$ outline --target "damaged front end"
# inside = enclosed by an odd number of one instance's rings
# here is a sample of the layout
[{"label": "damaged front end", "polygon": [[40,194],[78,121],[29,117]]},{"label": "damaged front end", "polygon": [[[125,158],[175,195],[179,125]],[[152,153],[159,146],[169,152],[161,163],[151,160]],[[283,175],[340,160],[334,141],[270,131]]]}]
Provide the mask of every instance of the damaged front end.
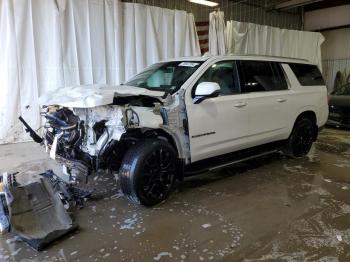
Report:
[{"label": "damaged front end", "polygon": [[[63,164],[65,172],[70,175],[70,180],[75,180],[75,175],[78,173],[86,176],[90,174],[93,162],[93,158],[81,150],[81,148],[85,135],[85,129],[84,122],[80,120],[78,116],[74,115],[73,111],[63,107],[61,108],[54,106],[46,107],[46,112],[41,113],[45,118],[43,141],[47,152],[49,152],[51,158],[54,159]],[[70,174],[70,170],[75,171]]]},{"label": "damaged front end", "polygon": [[55,93],[47,94],[39,99],[43,109],[42,115],[44,120],[42,139],[23,121],[34,140],[44,145],[51,158],[62,164],[65,181],[76,182],[84,181],[91,173],[101,169],[108,170],[118,173],[121,164],[126,151],[133,145],[142,139],[153,138],[167,140],[177,151],[179,160],[182,164],[189,161],[190,157],[189,140],[187,126],[187,118],[182,91],[175,95],[167,95],[163,92],[151,91],[145,89],[127,86],[113,87],[82,86],[77,87],[60,89]]},{"label": "damaged front end", "polygon": [[[47,110],[43,115],[46,119],[44,135],[44,143],[51,157],[61,163],[65,174],[69,176],[69,179],[74,181],[83,176],[87,176],[92,172],[101,169],[118,170],[122,156],[126,149],[136,141],[136,137],[131,134],[136,133],[136,128],[158,128],[163,123],[162,116],[154,114],[152,109],[145,107],[135,107],[127,105],[122,106],[118,105],[107,105],[93,108],[71,108],[52,106],[48,107]],[[148,119],[146,124],[144,119]]]},{"label": "damaged front end", "polygon": [[[122,86],[123,92],[114,91],[112,98],[110,92],[106,94],[105,90],[99,89],[99,93],[93,93],[91,87],[87,89],[90,96],[83,97],[86,91],[66,91],[78,97],[80,92],[80,99],[61,94],[52,94],[41,101],[43,108],[42,116],[45,120],[42,139],[38,139],[36,134],[32,134],[37,142],[44,144],[51,158],[63,165],[63,173],[68,180],[74,182],[81,181],[95,171],[102,169],[118,172],[125,152],[134,144],[141,139],[146,139],[150,137],[160,137],[167,140],[173,144],[174,148],[178,149],[180,158],[185,153],[189,157],[189,145],[185,127],[186,120],[185,109],[182,100],[171,96],[164,97],[164,92],[149,91],[150,94],[140,93],[141,88],[135,88],[137,92],[128,87]],[[36,133],[24,122],[28,131]],[[125,89],[130,91],[125,93]]]}]

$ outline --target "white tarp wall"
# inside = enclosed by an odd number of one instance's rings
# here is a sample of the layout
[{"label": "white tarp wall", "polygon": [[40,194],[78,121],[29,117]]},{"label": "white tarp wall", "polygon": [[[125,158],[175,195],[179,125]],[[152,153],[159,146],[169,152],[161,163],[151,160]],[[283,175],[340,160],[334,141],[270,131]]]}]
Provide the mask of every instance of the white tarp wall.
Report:
[{"label": "white tarp wall", "polygon": [[173,10],[150,6],[128,3],[123,3],[123,14],[125,45],[125,76],[128,78],[151,63],[169,58],[185,56],[201,56],[200,49],[193,15],[189,14],[184,11]]},{"label": "white tarp wall", "polygon": [[225,27],[224,12],[220,11],[214,11],[209,14],[209,54],[214,55],[223,55],[226,53],[225,34]]},{"label": "white tarp wall", "polygon": [[226,28],[226,47],[227,53],[238,54],[245,54],[268,55],[306,59],[319,66],[320,70],[322,70],[321,52],[321,45],[325,40],[321,33],[282,29],[269,26],[233,21],[228,21]]},{"label": "white tarp wall", "polygon": [[0,143],[20,141],[27,138],[23,132],[23,128],[17,119],[20,114],[35,128],[39,128],[41,123],[39,112],[38,97],[45,92],[64,86],[99,83],[118,84],[148,65],[161,60],[180,56],[201,55],[193,16],[183,11],[164,9],[150,6],[128,3],[121,3],[116,0],[0,0]]}]

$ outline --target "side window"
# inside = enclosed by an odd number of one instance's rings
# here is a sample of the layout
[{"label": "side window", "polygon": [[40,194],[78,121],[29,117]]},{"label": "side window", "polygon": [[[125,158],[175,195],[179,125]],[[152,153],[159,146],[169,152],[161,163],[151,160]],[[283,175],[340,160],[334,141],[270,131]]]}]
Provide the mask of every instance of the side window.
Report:
[{"label": "side window", "polygon": [[281,63],[275,62],[271,62],[271,65],[273,69],[275,78],[274,81],[277,83],[273,86],[277,89],[273,89],[276,90],[286,90],[288,89],[288,85],[286,79],[285,74],[282,67]]},{"label": "side window", "polygon": [[278,62],[258,61],[249,61],[241,60],[239,63],[240,81],[242,92],[246,93],[250,92],[271,91],[284,90],[289,89],[281,66]]},{"label": "side window", "polygon": [[299,64],[291,63],[289,65],[295,75],[302,86],[310,86],[325,85],[322,75],[320,71],[317,66],[313,65],[303,64]]},{"label": "side window", "polygon": [[222,61],[217,63],[216,63],[209,68],[201,77],[196,84],[195,88],[192,89],[192,97],[194,97],[196,87],[199,83],[204,82],[215,82],[219,84],[220,88],[220,95],[229,95],[236,94],[240,93],[239,82],[238,84],[236,65],[235,61]]}]

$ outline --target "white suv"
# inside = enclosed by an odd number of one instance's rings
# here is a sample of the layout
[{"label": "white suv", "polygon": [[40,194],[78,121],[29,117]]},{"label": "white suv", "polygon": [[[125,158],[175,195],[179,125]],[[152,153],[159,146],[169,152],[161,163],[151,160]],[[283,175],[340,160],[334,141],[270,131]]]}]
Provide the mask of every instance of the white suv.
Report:
[{"label": "white suv", "polygon": [[249,56],[212,56],[176,59],[155,64],[146,69],[121,86],[94,85],[62,88],[41,97],[40,102],[46,110],[42,115],[46,118],[45,131],[42,141],[50,152],[50,156],[63,164],[65,173],[74,182],[96,170],[105,169],[118,173],[122,191],[131,201],[149,206],[160,202],[167,198],[176,180],[181,180],[186,176],[221,167],[278,150],[294,157],[306,156],[317,137],[318,131],[326,122],[328,117],[327,90],[319,69],[307,61],[275,57]]}]

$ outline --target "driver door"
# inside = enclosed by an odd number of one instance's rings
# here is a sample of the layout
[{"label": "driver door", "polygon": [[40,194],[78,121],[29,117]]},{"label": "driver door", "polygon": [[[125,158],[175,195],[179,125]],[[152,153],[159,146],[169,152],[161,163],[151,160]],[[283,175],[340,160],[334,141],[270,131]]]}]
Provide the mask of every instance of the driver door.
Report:
[{"label": "driver door", "polygon": [[[248,132],[248,110],[246,100],[244,95],[240,94],[240,90],[235,61],[220,61],[210,66],[191,89],[187,93],[186,105],[189,128],[189,133],[191,153],[191,162],[193,162],[245,148],[246,140],[246,136]],[[194,104],[195,92],[197,85],[202,82],[215,82],[219,84],[220,88],[220,92],[219,96],[205,99],[198,104]]]}]

